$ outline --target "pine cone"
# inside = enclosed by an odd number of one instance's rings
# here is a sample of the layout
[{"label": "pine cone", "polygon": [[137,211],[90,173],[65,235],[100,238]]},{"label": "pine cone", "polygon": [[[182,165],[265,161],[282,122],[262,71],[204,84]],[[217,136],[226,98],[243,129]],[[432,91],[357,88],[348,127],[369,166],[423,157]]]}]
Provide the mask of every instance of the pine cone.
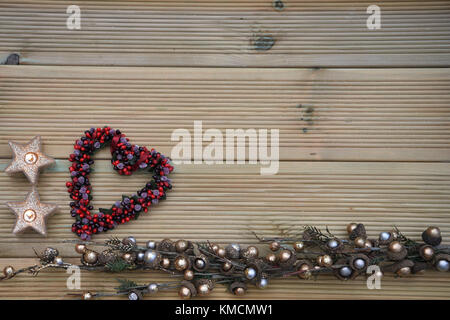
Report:
[{"label": "pine cone", "polygon": [[173,242],[169,239],[163,239],[162,241],[158,243],[157,248],[158,251],[170,252],[174,252],[175,250],[175,246]]},{"label": "pine cone", "polygon": [[41,253],[40,260],[44,263],[51,263],[59,254],[58,250],[50,247],[46,248],[42,254]]},{"label": "pine cone", "polygon": [[116,256],[113,251],[109,250],[105,250],[99,254],[98,260],[98,264],[102,265],[106,265],[108,263],[113,262],[116,258]]}]

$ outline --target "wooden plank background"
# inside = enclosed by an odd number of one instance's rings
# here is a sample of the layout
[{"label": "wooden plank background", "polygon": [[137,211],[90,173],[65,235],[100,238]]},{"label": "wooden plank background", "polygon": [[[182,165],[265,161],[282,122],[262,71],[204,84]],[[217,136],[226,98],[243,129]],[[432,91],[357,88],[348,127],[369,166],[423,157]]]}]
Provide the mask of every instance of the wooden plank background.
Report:
[{"label": "wooden plank background", "polygon": [[[296,232],[305,224],[328,226],[338,235],[344,235],[345,223],[353,221],[366,223],[370,237],[396,226],[415,240],[428,225],[440,225],[446,244],[450,236],[450,71],[450,1],[378,1],[382,14],[382,29],[370,31],[366,27],[368,1],[284,1],[284,10],[275,10],[271,0],[181,2],[59,1],[0,1],[0,62],[15,52],[19,55],[20,65],[0,65],[0,267],[14,262],[19,267],[36,262],[32,248],[59,247],[63,256],[76,262],[73,247],[60,241],[75,239],[69,228],[72,222],[68,209],[69,200],[64,184],[67,179],[68,156],[75,140],[87,127],[108,125],[122,129],[135,143],[154,147],[168,155],[176,142],[171,141],[171,132],[182,127],[193,132],[193,121],[201,120],[204,128],[280,129],[280,169],[276,176],[260,176],[258,165],[178,165],[172,175],[174,186],[167,199],[149,214],[116,229],[113,234],[119,237],[134,234],[141,241],[164,238],[249,243],[254,242],[252,231],[265,236]],[[295,278],[274,281],[266,291],[251,290],[246,298],[277,299],[450,298],[450,279],[447,274],[430,272],[407,279],[384,278],[381,290],[367,290],[364,279],[346,283],[327,276],[314,281],[301,281]],[[10,233],[15,219],[3,202],[22,200],[31,187],[22,175],[8,176],[3,172],[12,157],[7,141],[25,142],[38,134],[42,135],[45,152],[57,159],[57,165],[42,174],[38,186],[42,200],[58,204],[61,208],[49,221],[47,239],[31,232],[16,238]],[[66,299],[65,272],[45,272],[36,278],[24,275],[0,284],[0,299]],[[98,154],[93,175],[94,203],[95,208],[109,205],[122,195],[136,191],[147,176],[118,177],[109,166],[108,153],[104,150]],[[111,291],[117,284],[116,275],[83,272],[82,289]],[[82,30],[66,29],[66,7],[72,4],[80,5],[82,13]],[[164,274],[131,272],[126,277],[144,282],[168,280]],[[275,44],[268,50],[258,50],[260,37],[271,37]],[[209,298],[234,298],[219,286]],[[166,292],[155,298],[174,298],[175,292]]]}]

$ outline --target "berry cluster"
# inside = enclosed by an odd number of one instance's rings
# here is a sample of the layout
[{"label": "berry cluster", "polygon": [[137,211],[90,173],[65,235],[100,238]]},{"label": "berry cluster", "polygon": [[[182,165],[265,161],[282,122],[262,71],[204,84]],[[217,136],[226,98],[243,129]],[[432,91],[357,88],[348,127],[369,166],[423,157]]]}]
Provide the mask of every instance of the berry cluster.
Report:
[{"label": "berry cluster", "polygon": [[[130,144],[128,138],[118,130],[105,127],[85,131],[85,136],[75,142],[74,153],[70,155],[69,160],[73,163],[69,168],[72,180],[65,183],[72,200],[70,204],[72,217],[76,217],[76,221],[72,226],[72,232],[76,233],[83,240],[90,240],[91,235],[108,231],[116,226],[137,218],[141,212],[147,212],[150,206],[166,198],[166,190],[173,188],[167,175],[174,170],[168,158],[152,149],[149,152],[148,148]],[[123,196],[122,201],[118,201],[109,209],[99,209],[99,213],[92,214],[93,206],[89,204],[92,199],[89,177],[94,160],[92,158],[93,153],[109,142],[112,156],[111,162],[115,170],[122,175],[130,175],[138,169],[146,169],[153,174],[153,179],[134,195],[129,197]]]}]

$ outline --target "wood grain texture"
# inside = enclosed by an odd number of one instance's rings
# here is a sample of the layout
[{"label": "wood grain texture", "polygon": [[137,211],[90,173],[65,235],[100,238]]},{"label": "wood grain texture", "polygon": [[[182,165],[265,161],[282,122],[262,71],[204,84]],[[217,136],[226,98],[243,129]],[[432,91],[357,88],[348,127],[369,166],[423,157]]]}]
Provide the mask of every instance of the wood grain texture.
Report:
[{"label": "wood grain texture", "polygon": [[[113,232],[114,236],[122,237],[133,234],[142,242],[149,239],[160,240],[164,238],[198,240],[210,240],[225,244],[232,241],[245,244],[256,242],[252,232],[265,236],[279,235],[283,232],[295,235],[306,223],[323,227],[328,226],[337,236],[344,236],[346,222],[355,221],[365,223],[370,237],[376,237],[381,230],[390,230],[395,225],[411,238],[419,240],[421,231],[431,224],[440,226],[447,244],[450,236],[450,164],[436,163],[381,163],[311,162],[283,162],[278,176],[260,176],[257,166],[234,166],[180,165],[172,175],[174,187],[166,200],[138,220],[119,227]],[[348,283],[326,276],[316,281],[278,280],[265,291],[251,290],[247,298],[263,299],[328,298],[338,299],[347,298],[450,298],[450,278],[444,274],[431,271],[426,274],[407,279],[385,278],[382,283],[382,290],[367,290],[364,279]],[[19,266],[33,261],[34,252],[31,247],[42,250],[47,246],[58,247],[65,258],[77,257],[72,244],[65,244],[60,241],[74,239],[69,227],[73,221],[68,212],[68,196],[63,185],[68,178],[68,161],[58,161],[57,166],[45,172],[40,179],[41,200],[58,204],[60,211],[48,221],[48,238],[44,239],[31,232],[15,239],[9,233],[15,219],[3,204],[0,208],[0,265],[10,261],[19,261]],[[95,208],[109,206],[124,193],[128,194],[138,189],[149,178],[144,173],[125,178],[112,171],[108,160],[97,160],[92,177]],[[0,297],[23,298],[20,287],[35,287],[27,292],[27,298],[65,298],[65,283],[67,275],[63,271],[42,273],[37,279],[24,275],[0,284]],[[22,176],[6,176],[2,170],[8,161],[2,160],[0,164],[0,200],[21,200],[30,187]],[[116,286],[116,275],[83,273],[82,288],[110,291]],[[140,273],[127,273],[127,278],[136,279],[142,282],[168,279],[159,273]],[[210,298],[233,298],[219,287]],[[163,294],[157,298],[169,298],[173,292]],[[100,241],[108,238],[106,234],[95,237]]]},{"label": "wood grain texture", "polygon": [[[66,26],[67,8],[74,1],[1,1],[0,2],[0,61],[4,61],[10,53],[19,53],[22,64],[93,65],[163,66],[292,67],[310,67],[433,66],[450,66],[450,3],[446,1],[376,1],[381,10],[381,29],[369,30],[366,25],[368,5],[374,5],[373,1],[338,1],[332,0],[284,1],[284,10],[275,10],[272,0],[218,1],[197,1],[188,3],[176,0],[164,1],[76,1],[81,9],[81,30],[68,30]],[[271,47],[264,42],[274,42]]]},{"label": "wood grain texture", "polygon": [[[11,263],[19,268],[36,263],[33,248],[41,250],[48,246],[58,247],[63,257],[71,262],[79,262],[72,246],[62,241],[76,239],[70,231],[69,199],[64,182],[69,178],[67,158],[75,141],[87,128],[108,125],[122,129],[134,143],[156,148],[170,157],[175,142],[170,139],[174,129],[186,128],[192,133],[194,121],[201,120],[204,129],[280,129],[280,167],[277,176],[260,176],[260,165],[177,165],[172,175],[174,187],[169,196],[148,214],[94,239],[101,241],[112,235],[120,237],[135,235],[139,241],[164,238],[249,243],[255,242],[252,232],[265,236],[278,236],[282,233],[294,234],[307,224],[330,228],[337,236],[345,236],[345,224],[352,221],[366,224],[370,238],[397,225],[408,237],[419,240],[422,230],[431,225],[440,226],[446,245],[450,239],[450,2],[442,0],[419,1],[409,0],[376,1],[381,10],[381,30],[368,30],[366,26],[368,0],[286,0],[282,11],[274,10],[272,0],[130,1],[0,0],[0,64],[15,52],[19,55],[21,66],[0,66],[0,268]],[[328,275],[314,281],[302,281],[296,278],[272,281],[267,290],[250,289],[247,299],[450,299],[450,279],[447,274],[431,272],[409,278],[384,277],[381,290],[368,290],[364,278],[344,283]],[[42,173],[38,187],[42,201],[58,204],[60,209],[48,222],[48,239],[31,232],[15,238],[11,233],[15,217],[3,203],[23,199],[31,187],[23,175],[7,176],[3,171],[12,157],[7,141],[26,142],[38,133],[42,136],[45,153],[58,159],[56,165]],[[111,169],[107,149],[96,154],[95,170],[92,176],[95,208],[108,207],[123,194],[132,194],[148,180],[148,175],[119,176]],[[0,283],[0,299],[67,299],[66,272],[44,272],[36,278],[26,274]],[[117,285],[117,274],[82,272],[82,290],[112,292]],[[66,29],[67,6],[78,4],[82,12],[82,30]],[[131,272],[125,276],[140,283],[168,281],[167,275],[153,272]],[[208,299],[234,299],[220,285]],[[164,299],[176,297],[176,293],[168,291],[151,298]],[[264,40],[274,40],[271,49],[261,50]]]},{"label": "wood grain texture", "polygon": [[9,157],[8,139],[24,142],[39,133],[46,143],[46,150],[55,157],[67,157],[75,140],[86,128],[108,125],[122,129],[136,144],[152,146],[170,156],[172,148],[179,142],[170,140],[174,130],[185,128],[193,134],[194,121],[202,120],[204,129],[217,128],[225,135],[227,129],[280,129],[280,160],[450,161],[450,74],[449,69],[271,69],[187,68],[59,67],[29,66],[0,66],[1,113],[0,142],[0,155]]}]

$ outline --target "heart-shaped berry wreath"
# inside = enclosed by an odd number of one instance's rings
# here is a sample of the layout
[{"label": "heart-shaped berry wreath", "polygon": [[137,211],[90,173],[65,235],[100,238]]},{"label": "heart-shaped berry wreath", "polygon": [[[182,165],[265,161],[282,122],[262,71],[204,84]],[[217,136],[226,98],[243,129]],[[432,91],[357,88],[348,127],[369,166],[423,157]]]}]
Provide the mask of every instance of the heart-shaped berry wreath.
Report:
[{"label": "heart-shaped berry wreath", "polygon": [[[173,171],[173,167],[170,163],[170,159],[152,149],[149,152],[148,148],[130,144],[128,138],[118,130],[105,127],[85,131],[85,136],[75,142],[74,153],[70,155],[69,160],[73,163],[69,168],[72,180],[66,183],[72,201],[70,204],[72,217],[76,217],[76,221],[72,226],[72,232],[76,233],[83,240],[90,240],[92,235],[110,230],[116,226],[137,218],[141,212],[147,212],[150,206],[166,198],[166,191],[172,188],[171,181],[166,176]],[[92,158],[93,153],[111,141],[110,148],[112,157],[111,162],[115,170],[122,175],[130,175],[138,169],[145,169],[153,173],[152,180],[133,196],[122,196],[122,201],[118,201],[109,209],[99,209],[99,213],[92,214],[93,206],[89,204],[92,199],[92,190],[88,175],[94,162]]]}]

